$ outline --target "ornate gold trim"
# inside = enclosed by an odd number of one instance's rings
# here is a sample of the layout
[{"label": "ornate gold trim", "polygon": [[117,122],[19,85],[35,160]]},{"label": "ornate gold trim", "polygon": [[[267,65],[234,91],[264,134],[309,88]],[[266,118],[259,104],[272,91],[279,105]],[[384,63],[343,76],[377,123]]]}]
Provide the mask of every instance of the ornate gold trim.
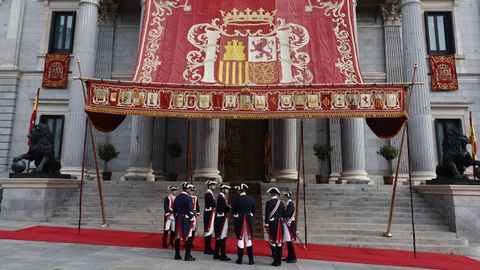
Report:
[{"label": "ornate gold trim", "polygon": [[217,111],[210,112],[188,111],[184,112],[172,111],[157,111],[120,108],[96,107],[97,106],[86,105],[84,109],[88,112],[92,112],[105,113],[119,115],[134,115],[141,116],[164,117],[196,119],[204,118],[217,119],[284,119],[293,118],[297,119],[314,118],[394,118],[407,117],[407,113],[403,111],[385,112],[354,112],[350,111],[338,112],[286,112],[284,111],[268,113],[256,112],[240,112],[236,111],[230,112],[215,112]]}]

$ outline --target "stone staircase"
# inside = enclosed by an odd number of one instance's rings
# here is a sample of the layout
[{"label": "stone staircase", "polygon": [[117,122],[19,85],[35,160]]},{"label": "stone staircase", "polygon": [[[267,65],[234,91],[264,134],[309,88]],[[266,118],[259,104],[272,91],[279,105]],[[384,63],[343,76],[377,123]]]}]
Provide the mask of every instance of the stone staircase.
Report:
[{"label": "stone staircase", "polygon": [[[325,185],[309,184],[307,188],[308,232],[308,242],[332,245],[410,250],[412,249],[410,202],[408,187],[399,186],[397,195],[392,238],[383,238],[382,233],[386,230],[392,187],[381,185]],[[166,187],[174,183],[179,187],[179,183],[170,182],[112,181],[102,181],[108,223],[111,229],[160,232],[163,224],[163,199],[167,193]],[[451,232],[439,213],[418,194],[414,194],[416,233],[418,250],[447,253],[461,253],[468,245],[468,240],[457,239],[455,233]],[[96,181],[86,181],[84,187],[83,213],[82,223],[84,227],[101,228],[101,216]],[[57,210],[50,222],[61,225],[78,225],[78,192],[67,199]],[[300,234],[303,241],[304,227],[302,195],[300,197],[299,226]],[[205,185],[200,182],[196,185],[202,211]],[[283,191],[288,190],[295,191],[295,184],[277,183],[275,185]],[[275,184],[261,184],[263,203],[269,198],[265,191]],[[257,207],[257,214],[264,213],[264,203]],[[203,220],[199,219],[199,234],[203,233]]]},{"label": "stone staircase", "polygon": [[[391,200],[392,186],[378,185],[329,185],[307,184],[306,195],[308,242],[329,245],[406,250],[413,250],[412,230],[410,208],[410,198],[408,186],[399,186],[397,192],[392,231],[394,237],[388,238],[382,236],[387,229],[388,217]],[[468,248],[468,239],[457,239],[456,233],[450,231],[445,221],[437,210],[428,204],[426,200],[420,195],[413,193],[414,202],[416,241],[418,251],[449,253],[461,253]],[[283,191],[290,190],[295,194],[296,188],[293,184],[277,183],[273,184],[263,184],[263,201],[269,198],[265,190],[274,185]],[[304,227],[303,196],[301,191],[299,198],[299,223],[298,227],[301,239],[304,240]]]}]

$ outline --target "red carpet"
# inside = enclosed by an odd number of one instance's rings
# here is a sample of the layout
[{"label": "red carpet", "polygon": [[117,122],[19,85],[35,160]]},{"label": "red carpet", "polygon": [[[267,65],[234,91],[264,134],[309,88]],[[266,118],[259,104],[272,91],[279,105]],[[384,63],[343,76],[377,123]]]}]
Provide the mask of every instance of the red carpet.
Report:
[{"label": "red carpet", "polygon": [[[412,252],[374,249],[344,247],[309,244],[308,250],[304,250],[300,245],[296,245],[297,257],[300,259],[304,259],[381,265],[426,268],[461,270],[480,269],[480,262],[474,260],[464,256],[427,253],[417,253],[417,258],[415,259]],[[77,235],[77,230],[73,228],[41,226],[37,226],[29,228],[15,231],[0,231],[0,239],[71,243],[118,246],[153,248],[161,248],[162,234],[158,233],[149,233],[106,230],[82,229],[81,234]],[[270,250],[267,241],[254,240],[254,252],[256,256],[270,256]],[[236,239],[228,239],[227,244],[227,252],[232,253],[236,253]],[[203,251],[203,237],[195,237],[195,251]]]}]

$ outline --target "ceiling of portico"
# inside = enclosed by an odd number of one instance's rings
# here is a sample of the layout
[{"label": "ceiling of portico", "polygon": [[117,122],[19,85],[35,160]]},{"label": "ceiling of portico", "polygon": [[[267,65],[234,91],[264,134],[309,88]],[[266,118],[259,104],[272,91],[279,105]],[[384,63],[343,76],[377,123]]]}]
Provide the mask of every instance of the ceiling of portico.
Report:
[{"label": "ceiling of portico", "polygon": [[120,9],[125,10],[136,10],[140,11],[140,0],[104,0],[101,2],[106,3],[114,3],[119,4]]}]

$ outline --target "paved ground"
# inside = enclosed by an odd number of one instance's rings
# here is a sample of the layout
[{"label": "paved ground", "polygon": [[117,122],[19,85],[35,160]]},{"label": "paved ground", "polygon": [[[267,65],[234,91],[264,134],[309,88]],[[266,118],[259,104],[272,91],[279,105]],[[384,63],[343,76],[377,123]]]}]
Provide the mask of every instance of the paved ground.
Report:
[{"label": "paved ground", "polygon": [[[203,270],[208,269],[276,269],[269,265],[272,259],[265,257],[257,257],[255,267],[247,265],[237,265],[232,262],[221,262],[212,260],[211,256],[207,256],[201,253],[192,254],[198,260],[193,263],[173,260],[173,251],[169,250],[103,246],[53,243],[0,240],[0,269],[5,270],[9,269],[24,270],[120,270],[134,270],[187,269]],[[280,269],[319,270],[324,270],[356,269],[361,270],[384,269],[414,269],[410,268],[391,267],[321,261],[302,260],[295,264],[283,264]]]},{"label": "paved ground", "polygon": [[[202,253],[194,252],[193,256],[198,260],[193,263],[173,260],[173,250],[167,250],[142,248],[120,247],[58,243],[34,242],[27,241],[5,240],[0,240],[0,270],[98,270],[141,270],[176,269],[180,270],[193,269],[197,270],[216,269],[220,270],[227,269],[277,269],[269,265],[272,259],[265,257],[256,257],[256,266],[238,265],[232,262],[225,262],[215,261]],[[412,269],[416,268],[390,267],[385,266],[306,260],[300,260],[295,264],[284,264],[278,269],[312,270],[338,270],[343,269],[370,270],[387,269],[385,270]],[[0,230],[16,230],[42,224],[38,223],[4,221],[0,220]],[[232,258],[237,257],[231,254]]]}]

